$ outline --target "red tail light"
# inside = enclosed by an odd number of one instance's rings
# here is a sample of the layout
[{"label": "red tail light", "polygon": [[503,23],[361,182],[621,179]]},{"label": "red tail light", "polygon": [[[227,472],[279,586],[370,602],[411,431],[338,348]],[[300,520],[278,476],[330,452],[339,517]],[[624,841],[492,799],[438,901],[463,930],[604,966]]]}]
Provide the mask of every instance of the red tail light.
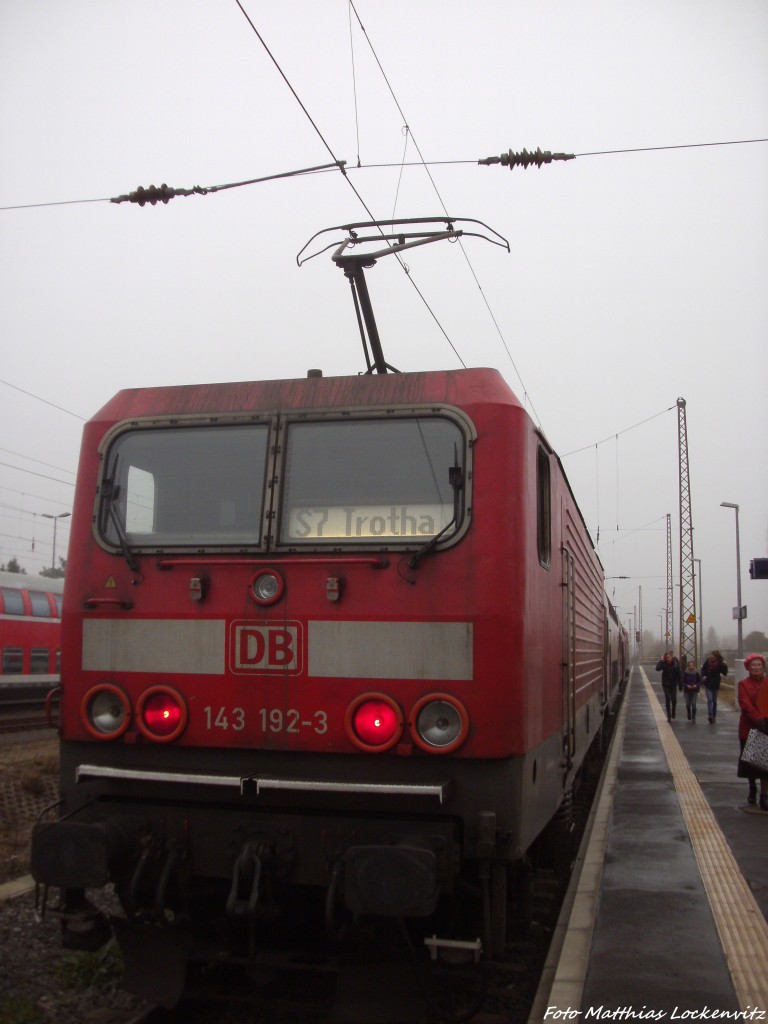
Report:
[{"label": "red tail light", "polygon": [[144,692],[139,699],[136,710],[137,724],[140,732],[146,737],[154,741],[167,742],[174,740],[182,733],[187,724],[188,712],[182,696],[175,690],[166,686],[156,686]]},{"label": "red tail light", "polygon": [[373,752],[381,752],[392,748],[399,740],[403,732],[404,720],[400,706],[391,698],[381,693],[370,693],[359,696],[349,707],[345,717],[345,725],[347,734],[354,744],[361,749]]}]

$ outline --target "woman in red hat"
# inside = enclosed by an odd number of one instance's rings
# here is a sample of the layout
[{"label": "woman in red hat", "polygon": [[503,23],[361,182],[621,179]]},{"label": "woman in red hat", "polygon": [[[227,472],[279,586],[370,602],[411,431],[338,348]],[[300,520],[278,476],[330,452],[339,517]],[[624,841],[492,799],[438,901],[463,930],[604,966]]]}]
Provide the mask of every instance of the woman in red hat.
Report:
[{"label": "woman in red hat", "polygon": [[[743,663],[750,674],[738,684],[738,702],[741,709],[738,732],[741,754],[751,728],[757,729],[768,734],[768,678],[765,674],[765,658],[759,654],[750,654]],[[749,779],[748,803],[753,804],[757,803],[757,781],[760,780],[760,809],[768,812],[768,771],[756,767],[744,761],[740,757],[736,776]]]}]

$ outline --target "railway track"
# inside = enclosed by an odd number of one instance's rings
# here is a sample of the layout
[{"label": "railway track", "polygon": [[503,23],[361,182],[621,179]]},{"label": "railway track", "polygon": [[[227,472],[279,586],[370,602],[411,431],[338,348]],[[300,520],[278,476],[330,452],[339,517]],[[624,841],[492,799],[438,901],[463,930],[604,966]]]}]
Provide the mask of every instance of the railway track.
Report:
[{"label": "railway track", "polygon": [[9,696],[0,691],[0,735],[25,731],[31,731],[46,728],[48,724],[46,714],[46,696]]},{"label": "railway track", "polygon": [[336,972],[306,970],[289,972],[264,970],[247,978],[223,964],[192,975],[189,992],[172,1011],[153,1006],[137,1013],[109,1017],[116,1024],[251,1024],[336,1024],[463,1024],[526,1024],[562,900],[565,880],[551,871],[541,871],[534,882],[534,919],[526,936],[509,944],[504,962],[488,964],[480,971],[469,965],[444,966],[430,975],[405,961],[376,965],[348,962],[336,965]]}]

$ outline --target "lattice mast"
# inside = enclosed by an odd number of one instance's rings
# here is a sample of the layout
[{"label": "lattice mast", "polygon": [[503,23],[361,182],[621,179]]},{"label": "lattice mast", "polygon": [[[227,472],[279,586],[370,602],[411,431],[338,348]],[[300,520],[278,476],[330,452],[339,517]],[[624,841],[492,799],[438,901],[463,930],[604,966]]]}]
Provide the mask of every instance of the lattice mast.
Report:
[{"label": "lattice mast", "polygon": [[642,588],[641,585],[638,589],[638,610],[637,633],[637,648],[638,658],[642,660],[643,656],[643,623],[642,600]]},{"label": "lattice mast", "polygon": [[694,552],[693,547],[693,532],[686,417],[686,401],[682,398],[677,398],[678,418],[679,476],[680,536],[680,608],[679,655],[682,666],[691,660],[698,666],[699,662],[697,644]]},{"label": "lattice mast", "polygon": [[673,602],[674,598],[673,581],[672,550],[671,514],[666,514],[667,536],[667,570],[666,599],[665,646],[665,650],[674,650],[674,607]]}]

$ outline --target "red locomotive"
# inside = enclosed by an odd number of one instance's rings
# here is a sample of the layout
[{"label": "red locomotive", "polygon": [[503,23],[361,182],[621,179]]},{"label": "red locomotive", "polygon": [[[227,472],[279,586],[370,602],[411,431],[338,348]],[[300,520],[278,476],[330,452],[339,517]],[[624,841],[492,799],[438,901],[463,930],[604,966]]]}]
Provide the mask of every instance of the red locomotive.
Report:
[{"label": "red locomotive", "polygon": [[[345,251],[361,240],[357,224],[333,258],[349,278],[371,342],[368,375],[327,379],[314,370],[305,379],[141,389],[120,392],[85,428],[73,515],[63,622],[60,816],[36,826],[31,859],[36,880],[63,889],[60,911],[67,945],[95,946],[110,933],[84,892],[113,882],[126,916],[111,920],[126,960],[128,986],[167,1006],[179,999],[189,959],[295,964],[343,953],[345,939],[360,957],[360,935],[387,933],[390,922],[425,956],[500,956],[525,889],[527,856],[564,804],[625,675],[627,639],[603,590],[603,573],[559,461],[496,370],[388,374],[361,272],[382,254],[411,246],[410,222],[398,222],[394,246],[360,259]],[[453,223],[431,237],[457,237]]]},{"label": "red locomotive", "polygon": [[0,572],[0,650],[2,654],[2,669],[0,680],[4,685],[43,684],[58,682],[59,669],[63,580],[28,576],[20,573]]},{"label": "red locomotive", "polygon": [[347,917],[403,918],[434,947],[480,939],[485,956],[502,952],[514,871],[563,802],[624,676],[626,648],[615,614],[604,596],[602,571],[559,461],[497,372],[481,369],[142,389],[120,392],[85,428],[72,526],[63,622],[60,819],[36,827],[32,866],[37,881],[66,890],[62,910],[68,943],[103,935],[81,892],[113,881],[127,914],[115,927],[138,987],[171,1004],[181,989],[183,968],[156,993],[151,980],[159,954],[175,965],[226,940],[245,958],[291,944],[283,932],[299,906],[316,909],[332,930]]}]

